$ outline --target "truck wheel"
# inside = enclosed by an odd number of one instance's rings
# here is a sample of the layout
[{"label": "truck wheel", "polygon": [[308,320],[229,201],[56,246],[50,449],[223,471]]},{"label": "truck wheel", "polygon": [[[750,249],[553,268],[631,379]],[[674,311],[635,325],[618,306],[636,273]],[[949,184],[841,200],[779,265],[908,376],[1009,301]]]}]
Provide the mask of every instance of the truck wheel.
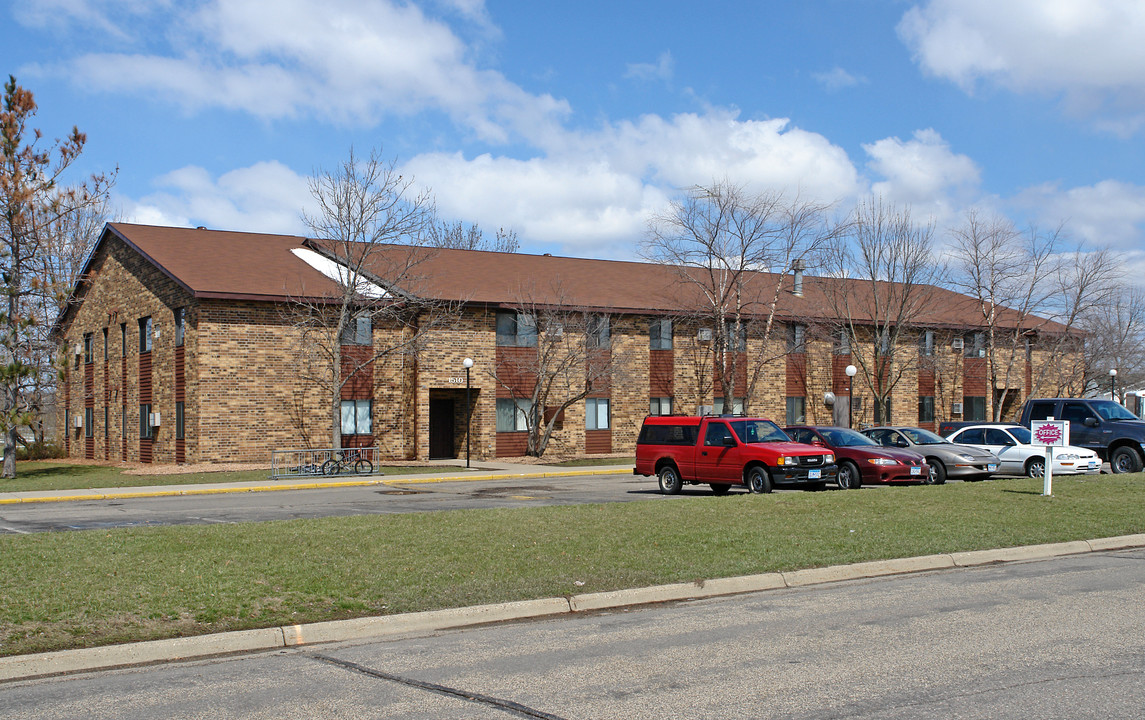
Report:
[{"label": "truck wheel", "polygon": [[666,495],[671,495],[680,494],[682,487],[682,481],[676,468],[671,465],[666,465],[660,469],[658,474],[659,486],[661,492]]},{"label": "truck wheel", "polygon": [[1026,475],[1031,478],[1035,478],[1040,479],[1045,477],[1045,459],[1040,457],[1032,457],[1027,461],[1026,468]]},{"label": "truck wheel", "polygon": [[772,486],[770,478],[766,468],[759,466],[755,466],[748,471],[747,484],[750,492],[755,493],[764,494],[772,492]]},{"label": "truck wheel", "polygon": [[713,494],[717,496],[722,496],[728,494],[730,488],[730,484],[711,484],[710,486]]},{"label": "truck wheel", "polygon": [[1135,473],[1142,471],[1142,461],[1141,457],[1133,448],[1126,446],[1122,446],[1113,451],[1110,457],[1110,464],[1113,473]]},{"label": "truck wheel", "polygon": [[927,462],[931,468],[925,484],[938,485],[944,484],[947,476],[946,469],[942,462],[935,458],[928,458]]}]

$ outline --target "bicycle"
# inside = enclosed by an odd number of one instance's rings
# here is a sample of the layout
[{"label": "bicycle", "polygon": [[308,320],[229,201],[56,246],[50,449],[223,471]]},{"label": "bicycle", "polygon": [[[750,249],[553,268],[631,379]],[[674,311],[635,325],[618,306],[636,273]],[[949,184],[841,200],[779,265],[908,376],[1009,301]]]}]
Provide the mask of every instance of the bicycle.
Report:
[{"label": "bicycle", "polygon": [[374,467],[371,461],[362,455],[362,451],[336,451],[331,458],[322,463],[321,469],[322,475],[336,475],[344,473],[365,474],[372,474]]}]

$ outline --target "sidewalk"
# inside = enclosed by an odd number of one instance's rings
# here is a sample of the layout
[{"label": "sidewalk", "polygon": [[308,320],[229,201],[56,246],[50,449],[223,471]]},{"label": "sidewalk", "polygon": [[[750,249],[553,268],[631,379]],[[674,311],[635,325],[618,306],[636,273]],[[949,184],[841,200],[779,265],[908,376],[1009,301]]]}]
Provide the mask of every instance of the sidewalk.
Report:
[{"label": "sidewalk", "polygon": [[563,477],[586,475],[631,474],[631,465],[584,466],[571,468],[487,461],[472,461],[467,469],[464,460],[448,460],[431,463],[440,466],[440,471],[400,475],[336,476],[291,477],[274,480],[268,477],[265,481],[229,483],[204,483],[177,485],[95,488],[49,491],[28,491],[0,493],[0,506],[29,503],[83,501],[192,495],[282,491],[399,484],[404,485],[446,482],[483,481],[503,479]]}]

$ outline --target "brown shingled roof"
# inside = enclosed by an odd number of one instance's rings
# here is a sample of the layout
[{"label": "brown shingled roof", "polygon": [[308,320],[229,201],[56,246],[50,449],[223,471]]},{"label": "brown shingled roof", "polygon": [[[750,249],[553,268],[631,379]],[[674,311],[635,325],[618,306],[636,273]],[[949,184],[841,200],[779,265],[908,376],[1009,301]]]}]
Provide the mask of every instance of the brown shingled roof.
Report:
[{"label": "brown shingled roof", "polygon": [[[697,289],[680,281],[674,268],[644,263],[434,248],[415,271],[419,278],[407,291],[438,299],[509,307],[522,302],[606,309],[612,312],[649,313],[673,313],[695,302]],[[277,301],[292,297],[322,297],[333,293],[334,283],[290,252],[306,244],[323,245],[298,236],[263,234],[111,223],[105,231],[123,240],[196,297]],[[832,317],[826,291],[834,278],[806,277],[803,297],[784,291],[780,296],[778,312],[781,319],[817,320]],[[926,316],[912,319],[916,324],[933,327],[963,328],[981,325],[973,298],[934,286],[941,299]],[[776,276],[761,272],[756,279],[770,292]],[[410,252],[406,246],[389,246],[383,251],[394,254]],[[1025,324],[1044,324],[1039,318]],[[1065,329],[1052,322],[1053,329]]]}]

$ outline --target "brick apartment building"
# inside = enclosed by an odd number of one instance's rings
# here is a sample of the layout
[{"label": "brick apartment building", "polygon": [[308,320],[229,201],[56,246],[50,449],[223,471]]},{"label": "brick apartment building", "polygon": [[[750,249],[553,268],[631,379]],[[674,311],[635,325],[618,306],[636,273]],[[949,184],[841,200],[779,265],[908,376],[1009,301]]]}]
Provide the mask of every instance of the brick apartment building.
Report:
[{"label": "brick apartment building", "polygon": [[[365,365],[342,390],[340,421],[327,401],[301,378],[296,352],[301,336],[284,309],[300,299],[323,297],[338,287],[307,255],[322,244],[301,237],[111,223],[107,225],[55,330],[67,357],[57,419],[68,456],[101,460],[167,463],[269,460],[271,450],[328,446],[333,422],[341,421],[343,446],[378,445],[386,458],[411,459],[464,456],[467,447],[474,459],[525,454],[521,407],[529,372],[508,372],[515,359],[536,358],[538,326],[532,307],[572,307],[589,320],[588,339],[607,349],[611,381],[593,383],[592,392],[560,413],[548,450],[563,453],[632,452],[641,419],[649,413],[722,411],[708,327],[681,312],[693,290],[680,286],[675,269],[652,264],[457,250],[435,250],[422,261],[419,293],[453,304],[451,322],[426,332],[418,354],[392,353]],[[784,277],[769,346],[747,336],[740,354],[768,360],[737,366],[735,396],[750,397],[749,411],[783,421],[846,425],[849,379],[843,371],[862,349],[841,347],[826,297],[832,281],[824,278]],[[999,394],[990,388],[973,303],[968,297],[933,287],[940,296],[927,317],[913,318],[910,345],[900,352],[911,359],[894,389],[887,418],[875,418],[868,391],[855,384],[855,424],[881,419],[930,427],[942,419],[985,419]],[[342,346],[343,358],[366,357],[407,329],[366,325]],[[1046,360],[1032,343],[1009,379],[1010,403],[1021,403]],[[466,423],[466,356],[474,361],[469,377],[470,414]],[[823,401],[827,391],[838,397],[831,407]]]}]

